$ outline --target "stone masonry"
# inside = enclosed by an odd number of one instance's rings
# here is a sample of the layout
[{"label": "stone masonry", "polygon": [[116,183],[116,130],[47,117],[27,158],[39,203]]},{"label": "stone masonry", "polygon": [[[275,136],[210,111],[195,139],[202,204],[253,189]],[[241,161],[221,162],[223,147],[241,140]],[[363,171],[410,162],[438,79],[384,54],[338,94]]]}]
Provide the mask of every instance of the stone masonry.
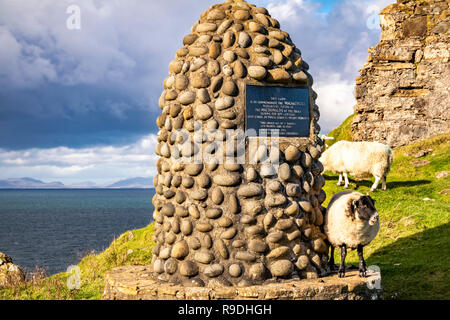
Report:
[{"label": "stone masonry", "polygon": [[[231,286],[244,287],[271,283],[283,279],[315,278],[327,272],[328,248],[322,230],[325,194],[322,188],[325,183],[322,173],[323,167],[318,160],[324,147],[317,135],[321,129],[318,125],[319,111],[315,102],[317,95],[311,88],[313,81],[300,51],[292,42],[289,34],[281,30],[278,21],[270,16],[267,10],[240,0],[229,0],[222,4],[214,5],[204,12],[183,41],[183,45],[169,66],[169,75],[164,82],[164,90],[159,101],[162,112],[156,122],[160,129],[156,151],[160,157],[157,162],[158,175],[153,179],[156,190],[154,198],[155,242],[151,267],[156,280],[184,286],[210,287]],[[245,89],[247,84],[256,85],[310,88],[310,138],[279,138],[276,149],[271,141],[257,138],[258,144],[253,150],[250,146],[250,137],[239,141],[239,133],[228,135],[227,131],[237,129],[245,130]],[[193,162],[196,155],[210,152],[219,158],[223,155],[234,157],[244,152],[245,163],[219,163],[214,161]],[[231,150],[216,148],[224,142],[235,141]],[[201,134],[196,134],[198,127],[204,129]],[[178,132],[185,129],[185,135]]]},{"label": "stone masonry", "polygon": [[448,31],[450,23],[449,0],[399,0],[394,4],[390,5],[380,12],[382,34],[380,43],[369,49],[369,57],[356,80],[355,96],[358,102],[354,109],[355,114],[351,128],[354,141],[376,141],[386,143],[392,147],[397,147],[450,131],[450,66],[449,61],[450,35]]}]

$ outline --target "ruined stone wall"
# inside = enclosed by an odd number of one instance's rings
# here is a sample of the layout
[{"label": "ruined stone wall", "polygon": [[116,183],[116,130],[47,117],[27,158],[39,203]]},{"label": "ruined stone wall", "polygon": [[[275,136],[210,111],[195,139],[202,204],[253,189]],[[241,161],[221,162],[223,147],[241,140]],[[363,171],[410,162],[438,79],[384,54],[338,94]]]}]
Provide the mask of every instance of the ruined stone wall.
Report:
[{"label": "ruined stone wall", "polygon": [[450,82],[449,48],[450,44],[448,31],[450,22],[449,0],[399,0],[394,4],[390,5],[380,12],[382,35],[380,43],[369,49],[369,57],[356,80],[355,94],[357,103],[351,129],[354,141],[362,140],[384,142],[393,147],[398,147],[442,133],[450,132],[450,98],[449,94]]}]

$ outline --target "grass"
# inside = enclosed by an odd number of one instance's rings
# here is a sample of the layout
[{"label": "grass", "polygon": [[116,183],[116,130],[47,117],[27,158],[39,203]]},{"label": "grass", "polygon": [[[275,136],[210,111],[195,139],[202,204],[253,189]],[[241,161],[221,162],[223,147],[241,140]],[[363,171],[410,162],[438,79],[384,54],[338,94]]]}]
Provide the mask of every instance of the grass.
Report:
[{"label": "grass", "polygon": [[61,273],[48,277],[43,276],[43,272],[39,270],[28,275],[28,279],[33,279],[24,284],[8,289],[4,289],[0,290],[0,300],[20,299],[21,300],[100,300],[104,289],[104,281],[103,277],[104,273],[118,266],[129,265],[145,265],[151,262],[153,242],[154,226],[151,224],[144,228],[125,232],[119,238],[115,239],[107,249],[97,255],[93,252],[86,255],[79,263],[81,284],[80,289],[69,290],[67,286],[67,281],[71,274],[65,273]]},{"label": "grass", "polygon": [[[381,227],[378,236],[365,250],[365,257],[368,264],[380,266],[385,299],[450,299],[450,212],[449,195],[439,194],[441,190],[450,188],[449,177],[437,179],[434,174],[439,171],[450,171],[450,134],[437,136],[431,139],[394,150],[394,162],[388,178],[387,191],[376,190],[371,196],[376,200],[376,206],[380,214]],[[151,263],[151,249],[154,243],[152,239],[154,231],[152,224],[144,228],[126,232],[117,239],[104,251],[98,254],[91,253],[84,257],[78,265],[81,271],[81,289],[69,290],[66,285],[69,274],[61,273],[47,278],[37,272],[33,280],[14,288],[0,290],[0,299],[31,299],[35,300],[58,299],[100,299],[103,292],[103,274],[114,267],[124,265],[143,265]],[[327,194],[325,206],[334,194],[344,189],[336,186],[337,176],[325,174],[326,184],[324,188]],[[428,148],[434,149],[432,153],[420,159],[431,161],[428,165],[416,168],[410,164],[417,159],[409,155]],[[369,192],[372,181],[350,181],[350,188],[364,193]],[[349,251],[346,263],[357,266],[358,259],[355,251]],[[334,132],[339,139],[345,137],[345,132]],[[340,256],[336,251],[335,259],[339,262]],[[424,201],[425,197],[431,200]]]},{"label": "grass", "polygon": [[338,127],[333,130],[329,133],[326,135],[335,139],[326,140],[326,145],[330,146],[337,142],[341,140],[352,141],[352,137],[350,129],[351,128],[351,124],[353,120],[354,114],[352,114]]}]

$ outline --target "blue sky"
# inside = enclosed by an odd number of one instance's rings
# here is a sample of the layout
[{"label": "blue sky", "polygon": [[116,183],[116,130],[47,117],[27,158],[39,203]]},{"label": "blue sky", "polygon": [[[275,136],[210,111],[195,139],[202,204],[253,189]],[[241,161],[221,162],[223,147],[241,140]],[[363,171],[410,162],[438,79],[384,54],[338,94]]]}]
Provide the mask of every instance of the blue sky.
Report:
[{"label": "blue sky", "polygon": [[[162,89],[162,83],[168,72],[168,66],[181,42],[201,13],[217,1],[192,1],[170,0],[165,1],[119,0],[113,2],[105,0],[0,0],[0,179],[29,176],[49,181],[59,180],[69,184],[87,180],[102,183],[135,176],[151,176],[155,174],[155,159],[154,151],[157,129],[155,120],[160,111],[157,102]],[[367,25],[368,19],[394,0],[265,0],[249,2],[268,8],[271,15],[279,20],[282,28],[288,32],[310,66],[315,82],[314,89],[319,93],[320,123],[324,132],[331,130],[350,114],[355,103],[353,96],[354,79],[367,58],[367,49],[379,41],[380,31]],[[65,11],[70,4],[79,5],[81,12],[81,30],[70,30],[65,26],[69,16]]]}]

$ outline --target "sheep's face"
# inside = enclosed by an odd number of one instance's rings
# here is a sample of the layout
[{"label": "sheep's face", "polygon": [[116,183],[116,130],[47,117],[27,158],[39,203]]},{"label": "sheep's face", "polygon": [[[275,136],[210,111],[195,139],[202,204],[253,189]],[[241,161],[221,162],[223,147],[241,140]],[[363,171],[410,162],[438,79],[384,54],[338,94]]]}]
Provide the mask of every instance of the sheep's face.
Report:
[{"label": "sheep's face", "polygon": [[368,225],[373,225],[378,221],[379,217],[378,213],[374,205],[375,201],[369,196],[362,196],[360,199],[353,201],[352,208],[354,210],[355,216],[356,216],[361,220],[366,221],[370,224]]}]

